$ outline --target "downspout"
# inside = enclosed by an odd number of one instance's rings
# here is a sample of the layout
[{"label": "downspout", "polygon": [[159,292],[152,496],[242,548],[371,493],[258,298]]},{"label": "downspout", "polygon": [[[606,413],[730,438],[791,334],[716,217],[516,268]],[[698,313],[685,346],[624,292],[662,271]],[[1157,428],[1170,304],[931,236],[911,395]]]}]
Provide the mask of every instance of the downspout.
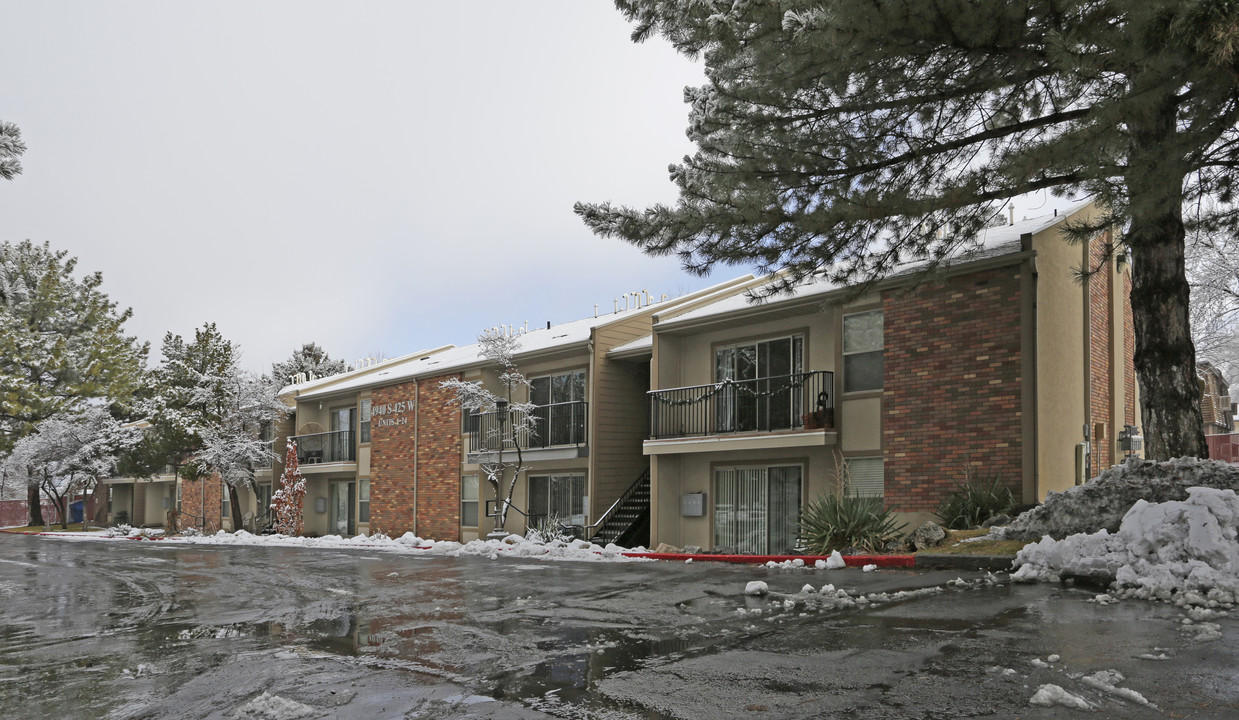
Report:
[{"label": "downspout", "polygon": [[420,379],[415,381],[415,393],[414,424],[413,437],[414,441],[413,450],[414,454],[413,463],[413,535],[418,536],[418,483],[419,469],[418,460],[420,448],[419,422],[420,418]]}]

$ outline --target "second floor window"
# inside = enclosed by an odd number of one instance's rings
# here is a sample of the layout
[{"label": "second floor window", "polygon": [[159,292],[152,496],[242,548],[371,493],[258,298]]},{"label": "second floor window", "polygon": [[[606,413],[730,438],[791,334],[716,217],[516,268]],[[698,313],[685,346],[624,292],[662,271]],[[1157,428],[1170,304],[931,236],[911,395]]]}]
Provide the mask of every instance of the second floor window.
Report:
[{"label": "second floor window", "polygon": [[359,438],[359,443],[370,443],[370,437],[371,407],[372,403],[371,399],[367,398],[360,401]]},{"label": "second floor window", "polygon": [[879,310],[843,316],[843,330],[844,392],[856,392],[883,389],[883,354],[884,340],[883,313]]},{"label": "second floor window", "polygon": [[584,369],[571,372],[531,378],[530,402],[537,406],[537,442],[531,445],[544,446],[579,444],[584,442],[586,385]]},{"label": "second floor window", "polygon": [[803,335],[719,347],[715,349],[715,382],[732,381],[720,389],[716,397],[714,414],[717,431],[724,432],[791,428],[797,426],[803,411]]}]

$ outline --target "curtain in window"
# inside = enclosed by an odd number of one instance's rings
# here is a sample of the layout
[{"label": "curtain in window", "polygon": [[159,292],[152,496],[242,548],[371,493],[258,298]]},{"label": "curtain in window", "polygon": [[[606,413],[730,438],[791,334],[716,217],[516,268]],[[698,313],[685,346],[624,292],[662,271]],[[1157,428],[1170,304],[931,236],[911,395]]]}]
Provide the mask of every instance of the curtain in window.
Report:
[{"label": "curtain in window", "polygon": [[769,517],[768,551],[777,554],[789,553],[796,548],[798,536],[801,502],[801,468],[797,466],[786,466],[768,468]]},{"label": "curtain in window", "polygon": [[716,470],[714,486],[715,508],[715,547],[731,548],[742,554],[779,554],[789,552],[796,547],[801,503],[801,469],[798,465],[765,468],[726,468]]}]

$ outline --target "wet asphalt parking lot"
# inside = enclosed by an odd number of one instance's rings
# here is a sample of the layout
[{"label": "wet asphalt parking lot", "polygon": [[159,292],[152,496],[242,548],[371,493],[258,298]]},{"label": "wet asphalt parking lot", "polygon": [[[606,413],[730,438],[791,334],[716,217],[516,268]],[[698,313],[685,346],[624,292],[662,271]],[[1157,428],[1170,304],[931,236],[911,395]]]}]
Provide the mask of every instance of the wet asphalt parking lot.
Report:
[{"label": "wet asphalt parking lot", "polygon": [[[1105,606],[1089,602],[1096,592],[1066,586],[991,584],[984,573],[781,569],[711,563],[592,563],[437,557],[351,550],[191,546],[165,542],[95,542],[0,534],[0,706],[14,718],[715,718],[1051,718],[1081,716],[1140,718],[1239,718],[1239,624],[1233,616],[1217,620],[1222,638],[1202,643],[1174,606],[1131,601]],[[798,597],[805,583],[889,597],[851,608],[821,608]],[[1098,712],[1029,706],[1039,686],[1053,683],[1086,698]],[[1088,685],[1081,678],[1102,669],[1122,673],[1121,687],[1141,693],[1156,709]],[[743,594],[748,581],[765,580],[775,595],[761,598]],[[890,595],[929,587],[940,591]]]}]

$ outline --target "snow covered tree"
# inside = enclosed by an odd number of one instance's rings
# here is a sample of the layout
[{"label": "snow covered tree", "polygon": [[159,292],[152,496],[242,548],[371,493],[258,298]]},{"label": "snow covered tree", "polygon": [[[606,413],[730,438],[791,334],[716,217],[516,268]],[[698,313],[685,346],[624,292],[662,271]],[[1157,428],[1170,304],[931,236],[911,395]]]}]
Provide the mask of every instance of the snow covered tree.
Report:
[{"label": "snow covered tree", "polygon": [[1146,451],[1150,457],[1205,456],[1184,267],[1185,233],[1204,228],[1235,230],[1239,222],[1235,193],[1239,171],[1239,3],[1165,0],[942,0],[937,2],[820,0],[616,0],[639,41],[659,33],[685,55],[704,58],[707,85],[685,90],[694,154],[669,169],[680,200],[642,210],[605,203],[576,205],[576,211],[597,234],[625,239],[652,254],[677,254],[688,269],[703,272],[720,263],[755,263],[764,269],[788,268],[774,292],[815,272],[852,285],[871,283],[910,259],[936,265],[969,244],[1007,198],[1035,191],[1092,195],[1105,211],[1096,221],[1069,228],[1076,241],[1115,231],[1105,259],[1125,246],[1132,252],[1132,303]]},{"label": "snow covered tree", "polygon": [[280,479],[280,487],[272,496],[271,506],[275,516],[275,529],[277,533],[292,536],[300,536],[304,529],[303,509],[306,490],[306,483],[299,469],[296,441],[290,439],[287,443],[284,470]]},{"label": "snow covered tree", "polygon": [[348,365],[342,360],[332,359],[326,351],[315,343],[311,342],[303,344],[301,348],[294,351],[288,360],[274,363],[272,367],[272,375],[276,389],[282,388],[291,383],[291,378],[298,373],[309,373],[318,378],[322,378],[345,372]]},{"label": "snow covered tree", "polygon": [[1187,275],[1191,284],[1191,304],[1192,334],[1199,358],[1209,362],[1222,371],[1232,385],[1239,384],[1239,240],[1233,235],[1221,233],[1201,234],[1187,249]]},{"label": "snow covered tree", "polygon": [[18,158],[26,151],[26,146],[22,140],[20,128],[11,122],[0,121],[0,177],[10,180],[22,172],[22,166]]},{"label": "snow covered tree", "polygon": [[99,481],[110,476],[115,468],[118,455],[138,440],[138,430],[125,427],[102,407],[89,407],[77,412],[59,413],[40,422],[35,432],[20,439],[6,459],[5,476],[23,477],[36,496],[47,496],[58,510],[62,527],[67,527],[69,518],[69,502],[77,493],[84,495],[95,487]]},{"label": "snow covered tree", "polygon": [[[39,423],[59,413],[75,413],[96,398],[116,406],[127,404],[140,386],[148,347],[123,333],[123,325],[131,317],[131,309],[120,311],[101,289],[102,276],[98,272],[79,279],[74,277],[77,261],[62,251],[52,251],[47,243],[39,245],[26,241],[19,243],[0,243],[0,454],[12,448],[19,439],[33,432]],[[28,497],[32,524],[42,522],[36,491]]]},{"label": "snow covered tree", "polygon": [[[516,483],[520,473],[526,469],[523,464],[523,445],[537,434],[536,406],[532,403],[513,401],[517,389],[530,387],[530,383],[515,365],[514,356],[519,347],[519,336],[495,330],[489,330],[478,336],[481,355],[500,369],[499,380],[502,390],[498,394],[486,389],[483,382],[454,379],[440,383],[440,387],[456,393],[452,402],[459,404],[463,412],[496,412],[498,422],[487,425],[482,443],[485,450],[479,464],[494,493],[497,503],[494,530],[499,533],[504,530]],[[513,447],[516,462],[504,461],[504,447]]]},{"label": "snow covered tree", "polygon": [[187,343],[181,336],[168,333],[163,342],[163,363],[154,373],[157,383],[157,391],[149,406],[153,430],[142,444],[141,462],[133,462],[131,466],[145,470],[141,474],[153,474],[167,464],[178,465],[184,478],[201,481],[217,473],[229,494],[234,529],[242,526],[237,488],[252,486],[255,473],[271,456],[270,442],[260,439],[263,425],[274,424],[287,410],[275,397],[276,391],[269,378],[257,376],[239,367],[239,347],[224,338],[212,322],[195,331],[194,341]]}]

